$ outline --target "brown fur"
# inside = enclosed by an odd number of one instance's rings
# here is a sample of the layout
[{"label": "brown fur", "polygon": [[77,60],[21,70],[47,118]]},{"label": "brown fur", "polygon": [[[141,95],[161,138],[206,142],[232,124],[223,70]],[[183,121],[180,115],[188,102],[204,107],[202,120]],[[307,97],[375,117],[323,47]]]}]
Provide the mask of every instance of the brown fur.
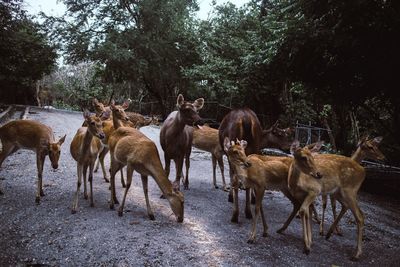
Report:
[{"label": "brown fur", "polygon": [[293,146],[294,156],[294,160],[289,170],[288,181],[290,191],[295,198],[302,202],[302,204],[299,211],[302,219],[304,243],[305,245],[304,251],[307,255],[310,251],[312,240],[312,236],[309,215],[309,206],[319,194],[334,194],[336,199],[342,204],[342,210],[328,231],[326,238],[328,239],[331,235],[340,219],[349,208],[351,210],[356,219],[358,232],[357,237],[357,249],[353,259],[358,260],[362,252],[362,239],[364,224],[364,217],[358,205],[357,198],[357,194],[360,187],[365,178],[365,171],[363,167],[350,158],[338,155],[320,155],[314,158],[311,153],[307,148],[299,148],[298,143]]},{"label": "brown fur", "polygon": [[58,164],[61,148],[66,136],[62,137],[59,141],[55,141],[54,135],[51,128],[39,122],[30,120],[14,120],[0,127],[0,137],[2,145],[2,149],[0,155],[0,167],[5,159],[10,155],[20,149],[28,149],[36,152],[36,161],[38,174],[38,178],[36,199],[36,203],[40,204],[40,197],[44,195],[43,191],[42,178],[43,168],[46,155],[50,157],[51,164],[54,169],[58,169]]},{"label": "brown fur", "polygon": [[182,95],[179,95],[177,99],[177,106],[178,110],[171,113],[164,122],[160,132],[160,141],[163,151],[164,149],[165,167],[166,174],[169,178],[170,168],[170,161],[174,160],[176,168],[176,177],[174,183],[174,188],[179,190],[180,186],[180,180],[182,176],[182,173],[183,162],[185,158],[186,171],[186,175],[182,178],[185,189],[189,189],[189,177],[190,157],[192,142],[192,135],[189,127],[198,123],[201,119],[197,112],[202,108],[204,103],[204,99],[200,98],[194,101],[193,103],[185,101]]},{"label": "brown fur", "polygon": [[77,163],[77,173],[78,177],[77,184],[77,189],[74,196],[71,212],[76,213],[78,206],[79,193],[83,177],[84,189],[84,198],[87,199],[86,179],[87,169],[89,168],[90,197],[90,206],[94,207],[93,196],[93,188],[92,184],[93,178],[93,172],[95,161],[103,146],[100,140],[105,137],[101,119],[95,115],[90,115],[89,111],[85,111],[83,115],[88,126],[79,128],[72,141],[70,147],[70,151],[72,156]]}]

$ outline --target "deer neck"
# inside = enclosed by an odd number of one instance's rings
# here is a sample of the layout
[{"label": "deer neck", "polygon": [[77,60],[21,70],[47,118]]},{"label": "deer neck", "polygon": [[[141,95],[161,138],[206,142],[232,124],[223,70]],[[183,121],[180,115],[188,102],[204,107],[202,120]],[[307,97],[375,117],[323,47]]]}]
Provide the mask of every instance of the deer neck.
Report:
[{"label": "deer neck", "polygon": [[81,157],[83,157],[89,153],[90,153],[91,149],[91,143],[94,137],[92,133],[87,129],[85,134],[83,138],[83,141],[81,149],[81,153]]},{"label": "deer neck", "polygon": [[167,196],[173,192],[173,188],[171,183],[167,176],[166,175],[164,170],[162,167],[161,162],[158,158],[158,162],[157,160],[153,160],[152,164],[149,167],[150,172],[151,172],[154,179],[162,192],[164,196]]},{"label": "deer neck", "polygon": [[173,121],[172,122],[172,128],[171,126],[172,132],[172,136],[179,135],[177,134],[182,133],[185,126],[186,125],[182,117],[181,116],[180,112],[178,111]]},{"label": "deer neck", "polygon": [[120,120],[114,116],[112,118],[113,122],[113,126],[115,130],[122,126],[122,124]]},{"label": "deer neck", "polygon": [[293,190],[294,189],[298,186],[297,185],[299,178],[301,174],[301,170],[298,167],[294,161],[291,166],[289,171],[288,184],[289,189]]},{"label": "deer neck", "polygon": [[355,151],[351,157],[351,159],[359,163],[361,163],[362,160],[366,158],[365,157],[362,152],[361,147],[359,146],[356,151]]}]

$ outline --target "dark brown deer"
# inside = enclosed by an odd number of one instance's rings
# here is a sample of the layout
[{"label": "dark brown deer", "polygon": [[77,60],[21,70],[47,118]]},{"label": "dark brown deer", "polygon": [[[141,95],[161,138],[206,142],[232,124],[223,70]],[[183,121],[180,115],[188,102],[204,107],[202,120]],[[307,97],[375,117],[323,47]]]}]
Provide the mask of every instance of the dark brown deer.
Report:
[{"label": "dark brown deer", "polygon": [[276,148],[285,151],[289,151],[292,143],[293,142],[292,137],[293,129],[289,127],[287,128],[279,128],[279,121],[275,121],[277,122],[268,129],[262,131],[261,149],[262,148]]},{"label": "dark brown deer", "polygon": [[[223,119],[219,128],[219,139],[221,147],[224,147],[224,141],[226,137],[229,140],[245,140],[247,144],[245,151],[247,155],[260,153],[262,133],[262,129],[259,121],[255,113],[251,110],[247,108],[243,108],[239,109],[235,109],[229,112]],[[234,206],[233,213],[231,219],[232,222],[238,222],[239,209],[238,202],[238,188],[239,186],[238,179],[231,163],[229,163],[230,167],[229,174],[230,172],[231,186],[229,194],[229,201],[233,200]],[[245,210],[246,218],[252,218],[250,207],[250,193],[249,189],[246,189],[246,206]]]},{"label": "dark brown deer", "polygon": [[204,106],[204,99],[200,98],[194,101],[193,103],[185,101],[183,96],[180,94],[177,98],[177,106],[178,110],[171,113],[169,115],[165,121],[160,131],[160,141],[163,151],[164,149],[165,167],[166,174],[169,178],[170,168],[170,161],[174,160],[176,168],[176,178],[173,184],[175,189],[179,190],[180,186],[180,179],[182,175],[183,162],[185,158],[186,172],[186,176],[183,177],[184,189],[189,189],[189,176],[188,178],[190,163],[190,157],[192,142],[192,135],[190,129],[187,125],[191,126],[195,126],[201,123],[201,119],[197,112]]}]

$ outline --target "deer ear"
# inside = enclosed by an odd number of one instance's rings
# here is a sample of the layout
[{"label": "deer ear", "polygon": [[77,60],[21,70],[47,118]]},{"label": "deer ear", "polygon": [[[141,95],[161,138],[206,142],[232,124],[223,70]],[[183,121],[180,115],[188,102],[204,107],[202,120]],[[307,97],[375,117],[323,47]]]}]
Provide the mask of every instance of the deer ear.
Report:
[{"label": "deer ear", "polygon": [[90,117],[90,113],[86,108],[83,113],[83,117],[86,119],[89,119]]},{"label": "deer ear", "polygon": [[204,104],[204,99],[202,98],[198,98],[200,99],[195,100],[193,104],[195,106],[196,110],[198,110],[202,109],[202,108]]},{"label": "deer ear", "polygon": [[124,110],[128,108],[130,103],[129,100],[128,100],[124,101],[124,103],[122,105],[122,107]]},{"label": "deer ear", "polygon": [[225,137],[224,142],[224,151],[227,152],[228,152],[230,147],[231,147],[231,145],[230,141],[228,137]]},{"label": "deer ear", "polygon": [[381,136],[377,137],[375,137],[372,141],[377,144],[379,144],[383,139],[383,137]]},{"label": "deer ear", "polygon": [[61,146],[64,142],[66,137],[66,133],[62,138],[59,139],[58,144]]},{"label": "deer ear", "polygon": [[312,148],[309,150],[313,153],[317,153],[316,152],[320,151],[320,148],[321,150],[323,143],[324,145],[324,141],[318,141],[320,142],[316,142]]},{"label": "deer ear", "polygon": [[98,104],[100,103],[98,102],[97,98],[94,98],[93,100],[93,104],[97,105]]},{"label": "deer ear", "polygon": [[293,155],[294,155],[295,151],[300,148],[300,144],[298,140],[295,140],[291,145],[290,149],[290,153]]},{"label": "deer ear", "polygon": [[177,107],[180,108],[184,103],[184,98],[182,94],[179,94],[177,98]]},{"label": "deer ear", "polygon": [[247,146],[247,141],[243,140],[241,140],[240,143],[241,146],[244,150]]},{"label": "deer ear", "polygon": [[115,101],[112,99],[110,103],[110,107],[111,109],[115,109]]}]

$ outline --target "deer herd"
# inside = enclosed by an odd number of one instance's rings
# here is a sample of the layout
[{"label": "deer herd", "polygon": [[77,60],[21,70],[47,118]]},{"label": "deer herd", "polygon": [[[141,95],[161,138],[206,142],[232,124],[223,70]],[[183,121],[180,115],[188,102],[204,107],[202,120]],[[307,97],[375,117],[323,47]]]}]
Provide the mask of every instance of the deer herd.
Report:
[{"label": "deer herd", "polygon": [[[138,128],[151,124],[158,124],[158,119],[154,117],[148,119],[137,113],[125,111],[129,106],[128,100],[119,106],[112,101],[108,107],[94,98],[93,102],[95,114],[91,114],[87,109],[83,113],[84,122],[77,131],[70,145],[70,152],[77,165],[77,178],[76,191],[73,197],[71,212],[77,213],[80,188],[83,182],[85,199],[90,198],[90,206],[94,207],[93,190],[93,173],[101,166],[104,180],[110,183],[110,208],[119,203],[116,195],[115,176],[120,171],[122,185],[125,189],[117,215],[122,216],[127,194],[131,185],[134,171],[140,173],[149,219],[155,219],[148,196],[148,176],[152,176],[160,189],[163,197],[167,199],[178,222],[184,222],[184,197],[180,189],[181,179],[184,189],[189,189],[189,179],[190,157],[192,146],[211,153],[213,169],[213,186],[217,189],[216,174],[216,166],[218,162],[222,177],[223,190],[229,191],[229,201],[234,203],[231,221],[237,224],[239,217],[239,187],[246,191],[245,216],[253,221],[248,242],[253,244],[256,240],[257,221],[260,216],[263,224],[263,237],[267,236],[268,227],[263,210],[263,201],[265,190],[279,190],[292,202],[293,209],[287,220],[277,232],[283,233],[296,215],[300,215],[303,230],[304,252],[309,255],[312,241],[311,220],[312,213],[318,218],[314,204],[317,197],[322,196],[322,216],[320,222],[320,234],[324,235],[324,224],[327,196],[330,196],[334,221],[326,234],[326,240],[334,233],[341,234],[337,224],[349,208],[353,214],[357,225],[357,247],[353,259],[358,260],[362,252],[362,240],[364,224],[364,216],[358,204],[357,194],[365,178],[365,170],[360,164],[363,159],[384,160],[384,155],[377,149],[382,137],[361,139],[352,157],[330,154],[320,154],[321,142],[309,146],[301,147],[298,141],[291,141],[291,128],[281,129],[277,123],[264,131],[255,113],[248,108],[232,109],[223,119],[218,130],[204,125],[199,113],[204,104],[204,99],[200,98],[192,102],[186,101],[181,94],[177,98],[177,110],[169,114],[160,129],[160,143],[164,152],[165,168],[163,168],[156,144],[142,133]],[[5,159],[20,148],[33,150],[36,154],[38,175],[36,203],[40,204],[40,198],[44,196],[42,180],[42,175],[45,158],[48,154],[53,168],[57,170],[61,148],[66,136],[56,141],[51,128],[39,122],[30,120],[14,120],[0,127],[1,150],[0,157],[0,167]],[[268,147],[292,151],[290,156],[271,156],[261,155],[261,149]],[[225,183],[223,158],[224,153],[227,157],[229,164],[230,187]],[[175,162],[176,176],[173,182],[169,181],[170,165],[171,160]],[[110,177],[106,171],[104,160],[110,151]],[[251,197],[255,198],[254,217],[251,211]],[[336,215],[336,201],[341,203],[341,212]],[[126,182],[121,172],[126,166]],[[87,176],[89,181],[90,195],[87,191]],[[183,172],[183,162],[185,162],[185,176]]]}]

